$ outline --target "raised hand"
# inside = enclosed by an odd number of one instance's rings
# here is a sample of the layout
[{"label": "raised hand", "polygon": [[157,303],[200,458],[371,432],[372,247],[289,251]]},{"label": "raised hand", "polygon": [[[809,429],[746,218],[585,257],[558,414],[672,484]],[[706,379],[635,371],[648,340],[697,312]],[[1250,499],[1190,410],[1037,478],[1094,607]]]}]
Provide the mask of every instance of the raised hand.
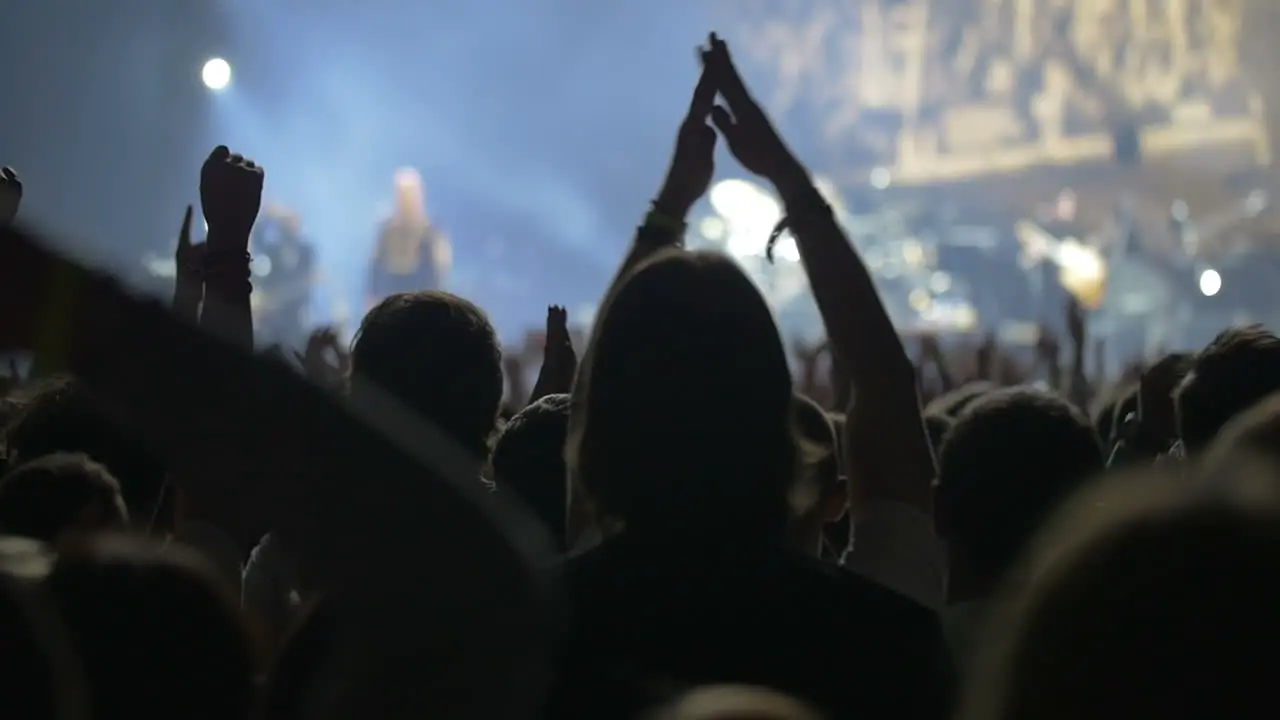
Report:
[{"label": "raised hand", "polygon": [[577,357],[571,341],[567,323],[567,312],[562,306],[548,306],[546,325],[546,337],[543,350],[543,363],[529,402],[534,402],[550,394],[569,393],[572,389],[573,383],[577,368]]},{"label": "raised hand", "polygon": [[187,206],[181,227],[175,252],[175,266],[176,272],[172,308],[175,313],[190,322],[198,322],[199,306],[204,296],[204,259],[206,247],[205,242],[191,243],[191,228],[193,217],[193,207]]},{"label": "raised hand", "polygon": [[725,139],[734,156],[744,168],[778,185],[795,172],[803,172],[799,163],[776,131],[760,106],[751,96],[731,58],[726,43],[713,33],[710,37],[710,49],[703,58],[726,105],[715,105],[711,110],[712,121]]},{"label": "raised hand", "polygon": [[[675,219],[683,219],[694,203],[706,193],[714,172],[714,152],[717,133],[707,124],[713,105],[716,89],[710,72],[705,66],[693,93],[689,108],[678,133],[675,150],[662,188],[655,202],[660,210]],[[706,50],[703,54],[705,63]]]},{"label": "raised hand", "polygon": [[304,353],[295,353],[295,357],[301,365],[306,376],[318,385],[331,389],[340,389],[350,372],[350,355],[341,343],[335,330],[331,328],[321,328],[312,332],[308,339]]},{"label": "raised hand", "polygon": [[23,196],[23,185],[13,168],[3,166],[0,170],[0,227],[10,224],[16,216]]},{"label": "raised hand", "polygon": [[205,219],[209,227],[209,240],[212,251],[247,252],[250,232],[260,210],[265,171],[251,160],[230,152],[226,146],[217,146],[201,167],[200,182],[200,195]]}]

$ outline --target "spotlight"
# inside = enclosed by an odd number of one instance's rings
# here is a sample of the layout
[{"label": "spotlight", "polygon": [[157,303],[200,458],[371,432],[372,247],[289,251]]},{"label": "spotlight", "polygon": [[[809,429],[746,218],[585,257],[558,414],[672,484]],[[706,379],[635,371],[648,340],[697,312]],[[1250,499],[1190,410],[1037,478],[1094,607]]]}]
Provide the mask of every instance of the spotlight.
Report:
[{"label": "spotlight", "polygon": [[1213,269],[1207,269],[1201,272],[1198,282],[1200,292],[1207,297],[1215,296],[1221,290],[1222,280],[1219,272]]},{"label": "spotlight", "polygon": [[204,84],[208,89],[217,92],[226,88],[230,84],[232,71],[228,62],[221,58],[212,58],[205,62],[201,71],[201,77]]}]

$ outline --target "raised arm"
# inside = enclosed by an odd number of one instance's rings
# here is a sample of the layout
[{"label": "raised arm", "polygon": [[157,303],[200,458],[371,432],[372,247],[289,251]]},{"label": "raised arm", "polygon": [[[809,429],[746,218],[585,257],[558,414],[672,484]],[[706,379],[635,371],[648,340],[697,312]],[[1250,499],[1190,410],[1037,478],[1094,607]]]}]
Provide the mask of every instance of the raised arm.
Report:
[{"label": "raised arm", "polygon": [[530,405],[551,394],[567,394],[571,392],[577,368],[577,359],[569,333],[567,322],[567,312],[562,306],[548,306],[542,364],[532,392],[527,398]]},{"label": "raised arm", "polygon": [[610,290],[637,265],[655,252],[666,247],[682,245],[688,212],[706,192],[714,172],[715,131],[708,123],[716,92],[710,73],[704,69],[693,92],[689,108],[678,132],[674,152],[664,181],[641,225],[637,229],[631,248],[610,285]]},{"label": "raised arm", "polygon": [[204,215],[209,228],[204,261],[205,303],[201,318],[201,327],[243,348],[251,348],[253,344],[253,323],[250,299],[251,294],[249,244],[250,236],[260,208],[264,173],[253,161],[232,153],[224,146],[217,146],[202,166],[200,180],[200,192]]},{"label": "raised arm", "polygon": [[198,323],[200,306],[204,295],[204,283],[203,274],[204,252],[207,246],[204,242],[192,243],[191,236],[191,229],[194,212],[192,206],[187,206],[179,235],[175,256],[175,283],[171,309],[177,317],[194,325]]},{"label": "raised arm", "polygon": [[788,224],[794,235],[836,359],[847,369],[856,395],[848,416],[847,433],[861,438],[850,443],[858,460],[855,497],[863,501],[894,500],[928,511],[931,505],[931,485],[935,474],[933,458],[921,415],[914,368],[882,304],[868,270],[839,226],[802,164],[792,154],[746,88],[723,42],[713,36],[707,62],[727,107],[715,106],[711,116],[737,159],[747,169],[771,181],[785,204]]}]

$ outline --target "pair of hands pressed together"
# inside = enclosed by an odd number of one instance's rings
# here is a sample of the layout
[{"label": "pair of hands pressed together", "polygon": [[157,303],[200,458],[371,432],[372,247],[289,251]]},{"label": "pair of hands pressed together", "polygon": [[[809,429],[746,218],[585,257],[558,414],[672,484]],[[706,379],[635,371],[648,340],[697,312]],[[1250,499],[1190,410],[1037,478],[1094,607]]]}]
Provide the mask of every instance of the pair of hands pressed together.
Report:
[{"label": "pair of hands pressed together", "polygon": [[[752,98],[731,58],[726,43],[713,33],[709,36],[708,46],[699,50],[702,66],[702,73],[694,90],[688,112],[678,133],[675,150],[664,184],[655,201],[655,208],[673,219],[683,219],[693,204],[706,193],[714,173],[714,153],[718,129],[734,156],[745,169],[770,181],[784,198],[792,194],[799,182],[808,187],[806,173],[778,134],[757,102]],[[723,100],[723,104],[716,104],[717,95]]]}]

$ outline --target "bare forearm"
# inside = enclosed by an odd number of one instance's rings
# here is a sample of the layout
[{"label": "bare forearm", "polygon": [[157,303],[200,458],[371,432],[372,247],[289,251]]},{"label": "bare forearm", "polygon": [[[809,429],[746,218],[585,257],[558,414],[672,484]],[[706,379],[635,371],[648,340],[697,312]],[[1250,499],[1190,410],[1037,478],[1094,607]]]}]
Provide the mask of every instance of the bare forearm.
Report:
[{"label": "bare forearm", "polygon": [[[250,298],[252,287],[250,280],[249,258],[247,253],[210,251],[206,261],[205,278],[205,304],[200,320],[200,328],[222,338],[238,347],[249,349],[253,347],[253,322]],[[210,236],[210,247],[214,247],[214,236]],[[237,243],[228,243],[227,246],[236,247]]]},{"label": "bare forearm", "polygon": [[832,346],[833,361],[843,365],[855,396],[846,430],[853,447],[881,445],[883,451],[863,453],[867,465],[859,470],[865,499],[902,501],[927,512],[931,509],[930,483],[936,474],[931,446],[923,422],[914,368],[880,300],[870,274],[803,171],[799,170],[777,185],[785,202],[803,262]]},{"label": "bare forearm", "polygon": [[806,272],[831,342],[833,352],[845,367],[856,388],[889,381],[914,387],[914,370],[899,337],[882,304],[870,274],[850,242],[828,211],[814,212],[809,208],[825,208],[825,204],[803,170],[798,168],[791,176],[779,182],[777,188],[786,205]]}]

